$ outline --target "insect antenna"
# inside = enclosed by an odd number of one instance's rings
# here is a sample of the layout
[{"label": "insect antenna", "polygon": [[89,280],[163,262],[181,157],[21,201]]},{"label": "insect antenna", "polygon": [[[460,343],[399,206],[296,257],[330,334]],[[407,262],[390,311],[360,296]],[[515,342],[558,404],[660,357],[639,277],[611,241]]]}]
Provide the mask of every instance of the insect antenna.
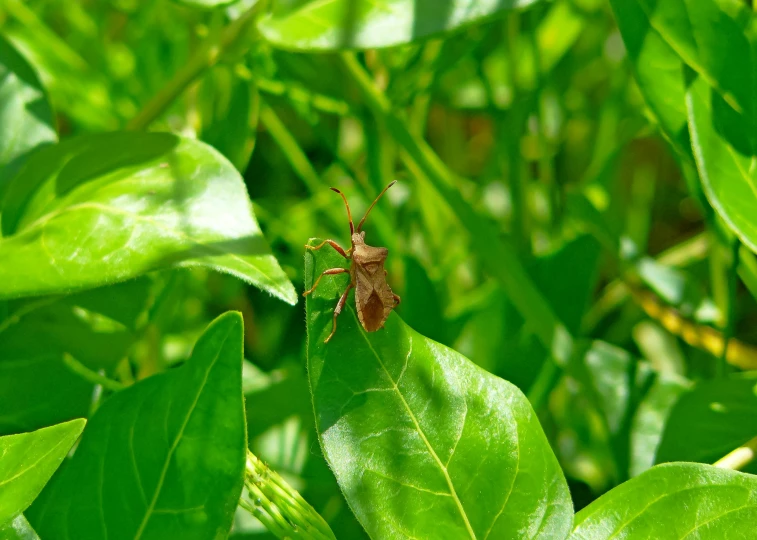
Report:
[{"label": "insect antenna", "polygon": [[354,227],[350,209],[348,202],[344,194],[337,188],[331,187],[330,189],[335,192],[339,194],[342,198],[345,204],[349,221],[350,229],[350,235],[354,234]]},{"label": "insect antenna", "polygon": [[365,214],[359,224],[358,223],[357,232],[361,231],[362,226],[371,210],[378,201],[390,187],[392,187],[397,181],[396,179],[388,184],[376,198],[367,210]]}]

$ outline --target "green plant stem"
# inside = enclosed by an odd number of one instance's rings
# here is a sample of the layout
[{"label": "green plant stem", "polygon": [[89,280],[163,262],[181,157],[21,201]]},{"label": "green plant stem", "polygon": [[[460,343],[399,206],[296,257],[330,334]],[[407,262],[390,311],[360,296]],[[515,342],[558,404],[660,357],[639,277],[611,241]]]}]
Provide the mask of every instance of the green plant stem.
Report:
[{"label": "green plant stem", "polygon": [[198,49],[190,59],[142,109],[127,125],[125,129],[138,131],[147,129],[152,122],[156,119],[185,91],[187,87],[208,69],[215,65],[222,54],[236,44],[253,22],[257,7],[255,6],[230,24],[215,36],[209,38],[200,45]]},{"label": "green plant stem", "polygon": [[725,307],[723,315],[725,320],[723,326],[723,349],[718,366],[718,372],[719,376],[724,376],[727,371],[727,354],[729,342],[733,335],[736,316],[736,298],[738,282],[738,269],[739,263],[740,243],[738,239],[733,238],[730,248],[730,260],[726,272],[726,285],[727,291]]},{"label": "green plant stem", "polygon": [[498,279],[513,302],[532,326],[536,334],[560,366],[567,364],[573,348],[573,337],[557,316],[536,287],[513,249],[502,240],[496,227],[481,218],[462,198],[450,172],[424,140],[410,132],[403,119],[393,112],[389,101],[383,93],[377,89],[370,78],[353,53],[342,53],[341,58],[346,71],[361,91],[363,98],[376,115],[384,118],[388,130],[404,150],[403,159],[410,161],[442,196],[459,220],[472,232],[471,241],[488,272]]},{"label": "green plant stem", "polygon": [[326,522],[302,497],[299,493],[286,483],[280,475],[270,469],[248,450],[245,474],[245,485],[253,502],[242,499],[240,505],[260,520],[268,530],[280,538],[310,538],[316,540],[335,540],[335,536]]},{"label": "green plant stem", "polygon": [[757,455],[757,437],[753,438],[714,463],[714,467],[725,468],[735,470],[740,470],[754,460]]},{"label": "green plant stem", "polygon": [[54,303],[62,298],[62,296],[51,296],[26,303],[14,313],[10,314],[0,322],[0,334],[11,326],[18,323],[23,317],[38,309]]},{"label": "green plant stem", "polygon": [[126,387],[121,383],[111,379],[92,370],[77,360],[69,354],[65,353],[63,355],[63,363],[73,372],[89,382],[112,391],[118,391]]},{"label": "green plant stem", "polygon": [[263,78],[255,76],[255,82],[259,90],[267,94],[285,97],[292,102],[306,103],[318,111],[339,116],[347,116],[351,114],[350,105],[345,101],[321,94],[311,92],[307,89],[301,86],[270,79]]}]

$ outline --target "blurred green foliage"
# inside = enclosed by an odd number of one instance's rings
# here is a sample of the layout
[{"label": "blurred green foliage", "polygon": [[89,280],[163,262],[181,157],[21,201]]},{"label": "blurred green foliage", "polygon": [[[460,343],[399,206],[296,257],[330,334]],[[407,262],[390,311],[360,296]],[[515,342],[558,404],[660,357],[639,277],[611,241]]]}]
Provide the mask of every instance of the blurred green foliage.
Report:
[{"label": "blurred green foliage", "polygon": [[[757,369],[757,303],[757,265],[751,251],[757,243],[757,200],[754,193],[755,24],[748,7],[736,0],[706,0],[699,5],[671,0],[601,0],[510,1],[476,13],[474,0],[335,2],[326,3],[187,0],[1,0],[0,5],[0,425],[0,435],[16,434],[94,413],[117,389],[172,369],[185,360],[209,323],[228,309],[242,312],[244,329],[244,389],[248,445],[322,516],[337,538],[366,537],[320,450],[306,370],[307,340],[303,303],[296,304],[287,279],[302,293],[304,245],[313,237],[332,238],[346,247],[349,229],[342,202],[328,187],[346,192],[357,217],[390,180],[400,181],[373,210],[366,228],[370,244],[389,248],[388,281],[403,300],[396,313],[414,330],[466,356],[486,371],[510,381],[528,397],[567,480],[576,512],[597,500],[579,519],[587,530],[606,502],[600,495],[663,461],[690,460],[711,463],[756,435],[753,377],[732,372]],[[98,254],[99,236],[86,237],[95,251],[82,256],[76,220],[52,250],[64,263],[45,267],[54,254],[33,226],[52,209],[69,219],[82,201],[126,206],[124,192],[153,203],[155,220],[184,213],[187,245],[151,236],[118,268]],[[110,156],[140,148],[177,167],[171,186],[184,186],[157,200],[147,180],[132,194],[118,180],[167,178],[144,159],[130,176],[114,176]],[[259,251],[239,251],[234,234],[213,236],[217,223],[241,213]],[[80,191],[62,189],[56,179],[68,177],[61,155],[87,153]],[[262,522],[237,508],[231,538],[271,538]],[[196,206],[211,183],[191,173],[202,166],[223,171],[206,175],[226,181],[229,199]],[[110,240],[134,226],[127,221],[105,224],[95,218],[88,225]],[[219,260],[186,269],[195,260],[209,241],[221,244]],[[651,485],[677,472],[673,465],[646,473]],[[159,148],[162,139],[182,141],[182,153]],[[174,135],[103,134],[110,131],[148,130]],[[383,19],[385,11],[397,10],[394,26]],[[258,262],[238,267],[244,254]],[[243,186],[253,203],[248,213]]]}]

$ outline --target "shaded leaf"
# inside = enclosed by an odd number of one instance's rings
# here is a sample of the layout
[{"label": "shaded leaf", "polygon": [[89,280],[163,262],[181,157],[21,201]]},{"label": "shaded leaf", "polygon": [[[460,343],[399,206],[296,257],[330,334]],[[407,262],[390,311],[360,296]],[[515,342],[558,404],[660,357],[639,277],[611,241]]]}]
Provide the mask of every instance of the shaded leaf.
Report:
[{"label": "shaded leaf", "polygon": [[[307,303],[308,347],[308,370],[319,435],[324,452],[350,505],[370,536],[383,538],[428,537],[565,537],[572,519],[572,506],[564,477],[529,402],[517,388],[475,366],[463,356],[414,332],[393,312],[386,321],[386,329],[368,334],[359,325],[352,294],[339,320],[337,332],[328,345],[322,342],[331,330],[333,307],[349,279],[346,275],[324,279]],[[306,287],[325,269],[345,264],[344,260],[329,248],[306,253]]]},{"label": "shaded leaf", "polygon": [[726,378],[700,382],[688,392],[682,395],[671,411],[656,457],[656,463],[671,461],[691,461],[713,463],[757,434],[757,376],[751,375]]},{"label": "shaded leaf", "polygon": [[329,50],[385,47],[410,43],[431,35],[443,33],[499,15],[513,9],[527,7],[538,0],[379,0],[367,2],[349,0],[298,0],[294,2],[276,1],[270,14],[261,18],[258,26],[264,37],[274,44],[283,48],[303,50]]},{"label": "shaded leaf", "polygon": [[635,412],[631,427],[630,440],[630,454],[629,473],[631,477],[639,475],[654,465],[655,457],[671,411],[681,394],[685,392],[689,383],[684,378],[670,374],[658,376],[641,402]]},{"label": "shaded leaf", "polygon": [[72,461],[42,494],[26,515],[43,538],[63,535],[72,538],[211,538],[227,534],[242,487],[245,450],[245,425],[241,381],[242,357],[242,320],[238,314],[227,313],[214,321],[199,339],[189,360],[184,366],[139,382],[108,399],[93,416]]},{"label": "shaded leaf", "polygon": [[0,525],[7,523],[23,512],[34,500],[63,460],[81,433],[86,423],[83,418],[40,429],[33,432],[0,437]]},{"label": "shaded leaf", "polygon": [[240,77],[228,66],[222,65],[215,68],[208,74],[201,87],[203,111],[203,128],[199,138],[214,147],[233,163],[238,170],[243,173],[248,165],[255,142],[259,101],[253,82]]},{"label": "shaded leaf", "polygon": [[692,538],[706,539],[749,538],[757,516],[757,478],[751,475],[700,464],[681,463],[657,466],[620,485],[598,499],[577,514],[575,528],[570,538],[587,540],[615,538],[653,538],[661,540]]},{"label": "shaded leaf", "polygon": [[0,111],[0,196],[4,186],[17,170],[26,154],[40,144],[53,142],[57,140],[52,112],[44,91],[33,69],[9,42],[0,35]]},{"label": "shaded leaf", "polygon": [[295,291],[269,250],[254,216],[240,175],[222,156],[202,143],[167,134],[149,133],[114,133],[73,139],[34,153],[10,186],[2,210],[2,231],[5,238],[0,240],[0,298],[68,292],[125,280],[159,268],[175,265],[188,266],[199,265],[232,274],[292,304],[296,302]]}]

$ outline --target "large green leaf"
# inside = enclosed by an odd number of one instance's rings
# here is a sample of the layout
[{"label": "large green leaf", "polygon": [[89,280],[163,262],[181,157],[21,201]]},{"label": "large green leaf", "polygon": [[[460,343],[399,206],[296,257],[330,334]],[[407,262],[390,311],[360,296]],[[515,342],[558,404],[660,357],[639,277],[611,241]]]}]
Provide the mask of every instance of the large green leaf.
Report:
[{"label": "large green leaf", "polygon": [[[487,538],[564,537],[570,528],[573,509],[563,474],[528,401],[516,387],[482,370],[461,355],[414,332],[392,312],[384,330],[368,334],[359,326],[352,293],[340,318],[336,334],[328,344],[322,343],[331,330],[333,307],[349,279],[345,275],[325,278],[307,302],[308,368],[318,430],[324,453],[347,499],[365,529],[373,538]],[[308,287],[323,269],[345,265],[345,261],[330,248],[306,254],[305,274]]]},{"label": "large green leaf", "polygon": [[0,437],[0,526],[8,523],[27,508],[34,500],[63,460],[84,428],[86,420],[78,419],[61,424],[40,429],[33,432]]},{"label": "large green leaf", "polygon": [[262,34],[272,43],[283,48],[302,50],[334,50],[352,48],[374,48],[406,44],[431,35],[452,31],[464,25],[471,24],[510,10],[527,6],[538,0],[324,0],[309,0],[279,1],[275,2],[271,13],[260,19],[258,26]]},{"label": "large green leaf", "polygon": [[40,144],[54,142],[56,137],[52,112],[44,92],[34,71],[25,59],[0,35],[0,195],[3,188],[27,153]]},{"label": "large green leaf", "polygon": [[656,456],[656,463],[671,461],[691,461],[713,463],[753,437],[757,434],[757,375],[726,378],[700,382],[690,391],[682,395],[671,411]]},{"label": "large green leaf", "polygon": [[757,518],[757,478],[751,475],[700,464],[680,463],[657,466],[615,488],[592,503],[577,514],[575,528],[570,539],[603,540],[612,538],[674,540],[689,538],[707,539],[748,538],[752,536]]},{"label": "large green leaf", "polygon": [[101,406],[91,420],[73,459],[30,509],[27,516],[41,537],[100,538],[214,538],[228,533],[242,486],[245,450],[245,424],[241,381],[242,359],[242,319],[237,313],[227,313],[212,323],[198,341],[189,361],[182,367],[144,380],[114,395]]},{"label": "large green leaf", "polygon": [[296,303],[295,290],[270,252],[252,212],[243,181],[232,165],[213,149],[200,142],[160,133],[115,133],[77,138],[44,148],[30,156],[25,166],[10,185],[2,210],[2,231],[4,238],[0,240],[0,298],[67,292],[125,280],[155,269],[173,265],[202,265],[237,276],[290,303]]}]

